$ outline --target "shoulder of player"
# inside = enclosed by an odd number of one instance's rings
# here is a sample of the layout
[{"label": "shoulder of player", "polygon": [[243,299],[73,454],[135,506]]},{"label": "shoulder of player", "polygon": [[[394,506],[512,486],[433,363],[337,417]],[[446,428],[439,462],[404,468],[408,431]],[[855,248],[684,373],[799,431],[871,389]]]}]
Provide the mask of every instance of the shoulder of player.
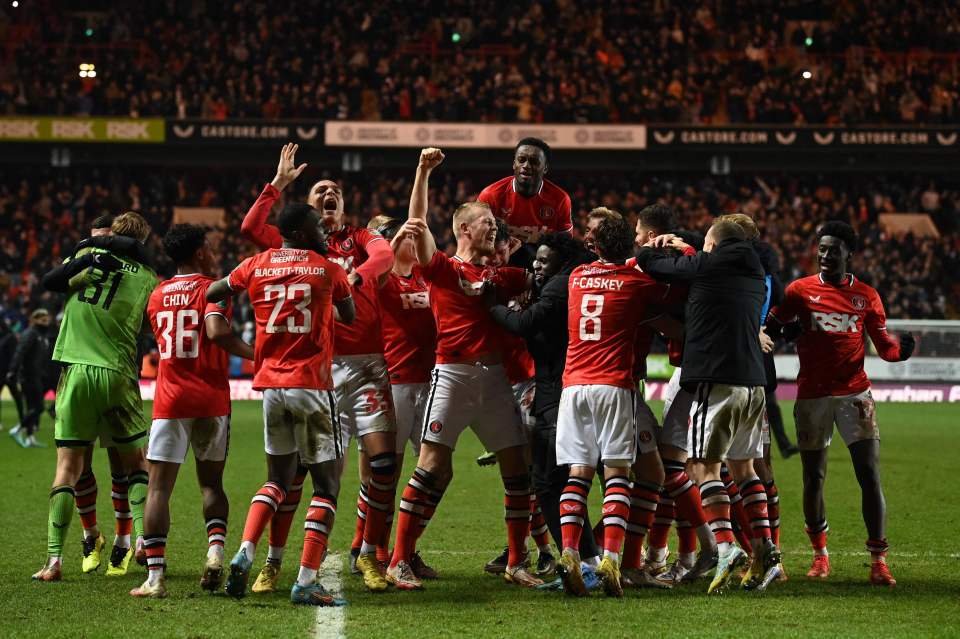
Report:
[{"label": "shoulder of player", "polygon": [[786,286],[786,293],[799,292],[808,288],[823,285],[818,275],[810,275],[795,280]]},{"label": "shoulder of player", "polygon": [[510,175],[497,181],[488,185],[481,191],[480,196],[489,196],[491,197],[503,194],[505,190],[511,187],[514,176]]},{"label": "shoulder of player", "polygon": [[850,275],[854,278],[851,286],[851,290],[872,298],[879,298],[879,292],[872,286],[864,282],[858,276]]},{"label": "shoulder of player", "polygon": [[561,187],[555,183],[551,182],[550,180],[544,179],[543,182],[543,186],[540,195],[547,199],[555,199],[559,201],[569,198],[569,194]]}]

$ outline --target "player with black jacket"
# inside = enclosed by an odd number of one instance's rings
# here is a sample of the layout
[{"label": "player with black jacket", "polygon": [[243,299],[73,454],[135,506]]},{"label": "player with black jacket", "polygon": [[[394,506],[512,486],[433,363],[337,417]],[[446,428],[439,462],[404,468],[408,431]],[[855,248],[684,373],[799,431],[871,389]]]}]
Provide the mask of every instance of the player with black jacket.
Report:
[{"label": "player with black jacket", "polygon": [[753,467],[753,460],[762,455],[761,428],[766,380],[759,341],[760,317],[765,297],[764,267],[740,226],[731,221],[719,220],[709,229],[703,251],[672,258],[658,253],[653,246],[667,245],[693,252],[675,236],[661,236],[639,251],[636,264],[653,278],[690,284],[685,316],[686,326],[680,384],[695,393],[696,400],[691,413],[690,451],[691,467],[700,485],[704,507],[718,543],[719,555],[716,573],[708,592],[724,589],[733,575],[748,557],[734,542],[730,520],[730,500],[720,476],[720,464],[724,459],[739,487],[753,530],[754,562],[742,582],[743,588],[763,590],[779,575],[780,554],[772,542],[765,490]]}]

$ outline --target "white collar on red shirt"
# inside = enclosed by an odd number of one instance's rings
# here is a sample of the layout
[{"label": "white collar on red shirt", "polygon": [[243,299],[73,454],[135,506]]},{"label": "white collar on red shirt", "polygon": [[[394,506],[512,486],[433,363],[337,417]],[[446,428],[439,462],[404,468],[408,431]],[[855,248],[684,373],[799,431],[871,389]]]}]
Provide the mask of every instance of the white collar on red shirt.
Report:
[{"label": "white collar on red shirt", "polygon": [[[845,277],[849,278],[845,285],[849,287],[852,287],[855,281],[854,275],[850,273],[846,273]],[[822,278],[822,273],[817,275],[821,283],[825,285],[831,285]]]},{"label": "white collar on red shirt", "polygon": [[183,277],[193,277],[199,275],[199,273],[193,272],[195,273],[181,274],[176,274],[173,276],[174,278]]},{"label": "white collar on red shirt", "polygon": [[[513,192],[519,194],[516,189],[515,183],[515,179],[514,177],[511,181],[511,185]],[[541,180],[541,184],[539,189],[536,195],[540,195],[542,191],[543,187],[545,183],[545,180]]]}]

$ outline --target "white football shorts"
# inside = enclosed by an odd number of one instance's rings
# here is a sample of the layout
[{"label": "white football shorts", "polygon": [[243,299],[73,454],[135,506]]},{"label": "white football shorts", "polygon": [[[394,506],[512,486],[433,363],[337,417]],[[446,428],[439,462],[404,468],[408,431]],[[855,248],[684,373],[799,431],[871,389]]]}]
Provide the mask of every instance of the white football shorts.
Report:
[{"label": "white football shorts", "polygon": [[230,415],[213,417],[168,419],[154,419],[151,426],[146,458],[151,461],[182,464],[186,458],[188,448],[192,447],[195,458],[199,461],[207,461],[220,462],[225,460],[228,452],[230,429]]},{"label": "white football shorts", "polygon": [[396,451],[399,455],[404,453],[408,440],[415,455],[419,456],[424,411],[430,387],[430,383],[410,383],[408,384],[392,384],[391,389],[397,427],[397,440]]},{"label": "white football shorts", "polygon": [[636,392],[630,389],[607,385],[574,385],[563,388],[560,401],[556,437],[557,465],[574,465],[596,467],[599,461],[610,467],[629,467],[635,459],[637,447],[637,419],[635,414],[638,404],[635,398]]},{"label": "white football shorts", "polygon": [[533,409],[536,387],[535,380],[533,378],[517,383],[512,386],[514,398],[517,404],[521,419],[522,424],[528,428],[532,428],[535,424],[535,418],[533,414]]},{"label": "white football shorts", "polygon": [[510,384],[502,365],[493,365],[457,363],[453,364],[437,364],[431,374],[430,392],[427,401],[422,433],[422,441],[438,444],[454,449],[460,434],[469,426],[474,432],[488,451],[495,452],[508,448],[525,445],[527,440]]},{"label": "white football shorts", "polygon": [[660,444],[668,445],[683,450],[687,450],[689,434],[691,410],[695,396],[681,387],[679,382],[682,369],[676,368],[665,388],[664,392],[663,425],[659,435]]},{"label": "white football shorts", "polygon": [[332,378],[338,403],[339,417],[342,429],[342,441],[348,444],[351,438],[361,438],[369,433],[380,432],[395,432],[397,427],[386,363],[382,354],[334,356],[332,368]]},{"label": "white football shorts", "polygon": [[762,440],[761,425],[765,404],[763,387],[751,387],[709,383],[702,383],[697,386],[691,411],[688,450],[691,458],[710,461],[755,459],[762,456]]},{"label": "white football shorts", "polygon": [[859,441],[881,438],[875,412],[875,402],[869,389],[857,394],[841,396],[829,396],[817,398],[796,400],[794,410],[799,450],[819,450],[830,446],[835,425],[847,447]]},{"label": "white football shorts", "polygon": [[343,454],[340,428],[334,395],[331,391],[300,388],[283,389],[279,388],[263,390],[264,435],[265,451],[272,455],[285,455],[299,452],[301,463],[314,464],[340,459]]}]

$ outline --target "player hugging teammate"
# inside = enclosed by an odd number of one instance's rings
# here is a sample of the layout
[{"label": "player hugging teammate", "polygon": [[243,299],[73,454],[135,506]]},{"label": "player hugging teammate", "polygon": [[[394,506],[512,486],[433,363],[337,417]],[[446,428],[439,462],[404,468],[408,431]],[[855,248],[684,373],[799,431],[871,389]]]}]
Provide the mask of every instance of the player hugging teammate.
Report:
[{"label": "player hugging teammate", "polygon": [[[241,231],[262,250],[215,282],[216,258],[203,227],[174,225],[162,242],[178,273],[158,285],[142,254],[149,227],[136,213],[121,214],[112,224],[113,237],[86,244],[43,280],[47,288],[69,294],[54,358],[66,364],[57,394],[58,465],[49,501],[48,558],[35,580],[61,580],[63,544],[76,496],[84,499],[84,571],[97,569],[103,538],[88,517],[88,450],[99,436],[115,448],[117,470],[128,478],[134,534],[141,538],[149,578],[131,595],[164,598],[170,495],[189,446],[195,455],[208,539],[200,586],[244,597],[259,542],[269,526],[269,550],[251,591],[274,592],[280,583],[283,552],[308,473],[312,481],[300,567],[290,592],[292,603],[325,606],[345,604],[316,580],[335,520],[347,443],[358,439],[360,482],[351,565],[370,591],[417,590],[437,575],[416,550],[453,477],[453,454],[461,432],[470,427],[498,464],[503,486],[506,550],[486,567],[513,584],[586,596],[594,587],[619,598],[625,586],[662,588],[710,577],[709,593],[724,591],[739,570],[743,589],[761,591],[785,577],[780,559],[778,494],[770,465],[764,402],[772,383],[762,357],[776,339],[796,340],[801,364],[795,413],[803,470],[803,511],[815,556],[808,577],[830,575],[823,496],[827,451],[835,424],[848,447],[861,488],[873,584],[895,585],[886,561],[885,504],[879,478],[879,430],[863,364],[867,335],[885,360],[903,361],[914,351],[912,336],[890,337],[879,294],[846,270],[857,239],[849,225],[830,221],[817,231],[820,273],[791,283],[782,296],[776,261],[753,220],[740,214],[717,217],[698,250],[695,235],[678,230],[675,212],[661,203],[641,210],[635,231],[620,213],[602,207],[589,213],[584,244],[573,238],[570,197],[546,178],[551,151],[544,141],[527,137],[514,148],[514,174],[485,188],[477,201],[458,205],[451,218],[457,248],[451,257],[439,248],[427,221],[430,176],[445,159],[439,148],[421,150],[406,220],[378,216],[365,228],[348,224],[341,184],[325,179],[312,184],[306,202],[287,202],[272,225],[267,221],[281,194],[307,167],[295,164],[296,145],[284,145],[276,173],[244,219]],[[267,479],[251,500],[239,546],[228,567],[223,564],[228,510],[222,480],[231,429],[227,353],[255,360],[254,388],[262,391]],[[150,442],[136,385],[135,339],[144,317],[156,338],[161,356]],[[656,332],[668,341],[674,373],[660,426],[642,396],[648,354]],[[253,348],[231,333],[229,298],[247,292],[257,321]],[[591,531],[586,504],[595,475],[602,478],[602,520]],[[113,570],[124,571],[132,553],[129,530],[115,542]],[[397,501],[398,478],[407,441],[418,460]],[[667,566],[667,532],[675,521],[680,539],[678,559]],[[527,537],[534,536],[540,555],[535,573],[527,551]]]}]

